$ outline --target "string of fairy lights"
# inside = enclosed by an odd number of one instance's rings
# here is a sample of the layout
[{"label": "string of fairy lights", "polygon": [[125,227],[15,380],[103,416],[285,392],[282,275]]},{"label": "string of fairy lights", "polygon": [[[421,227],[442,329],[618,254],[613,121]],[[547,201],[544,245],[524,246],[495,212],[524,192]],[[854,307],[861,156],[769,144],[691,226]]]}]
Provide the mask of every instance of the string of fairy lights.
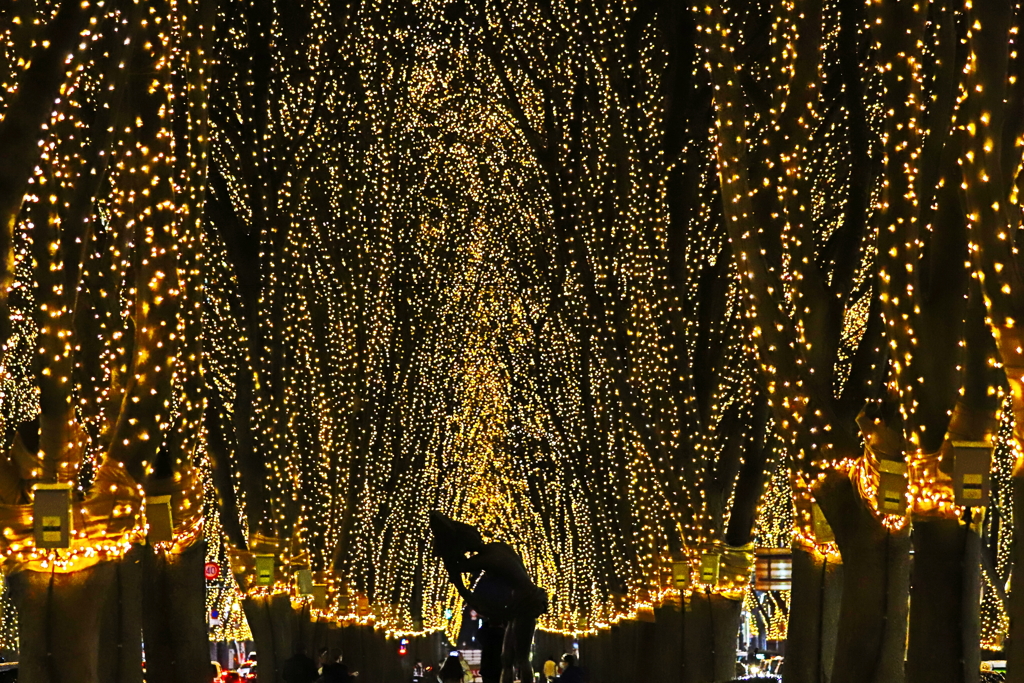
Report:
[{"label": "string of fairy lights", "polygon": [[[663,134],[638,115],[658,107],[655,88],[633,96],[616,83],[620,75],[596,60],[603,50],[619,53],[619,70],[634,56],[615,43],[630,13],[591,16],[586,38],[572,38],[567,14],[551,19],[525,2],[521,8],[487,15],[486,22],[431,3],[418,7],[414,30],[388,6],[370,5],[346,18],[364,28],[356,37],[332,36],[326,26],[273,45],[340,43],[358,57],[361,98],[336,109],[345,126],[371,138],[346,137],[349,175],[334,175],[318,196],[310,176],[284,177],[304,190],[274,225],[255,226],[261,192],[244,166],[247,153],[271,159],[305,130],[312,145],[331,144],[337,132],[315,120],[288,119],[286,111],[316,112],[320,104],[296,106],[306,95],[292,54],[274,54],[271,100],[280,117],[264,123],[278,138],[253,152],[239,129],[254,112],[242,98],[247,65],[224,69],[223,101],[214,107],[214,165],[224,179],[237,220],[261,251],[260,269],[259,327],[273,327],[294,353],[277,372],[291,379],[278,407],[257,395],[256,420],[266,420],[257,444],[266,462],[268,503],[250,511],[240,469],[233,476],[243,529],[261,522],[284,536],[302,530],[319,570],[342,557],[340,611],[358,618],[362,598],[378,626],[393,632],[458,631],[459,600],[430,555],[425,513],[434,508],[479,525],[488,536],[517,546],[552,601],[541,627],[566,632],[590,631],[665,599],[672,548],[711,546],[725,532],[733,490],[728,480],[713,503],[704,492],[727,438],[723,420],[745,435],[753,418],[746,406],[756,383],[745,350],[735,286],[724,295],[727,311],[708,333],[721,340],[722,355],[701,423],[688,378],[697,362],[696,294],[703,270],[721,251],[707,144],[692,153],[705,202],[688,223],[684,275],[669,279],[669,206],[664,176],[677,164],[651,161]],[[236,291],[244,285],[223,239],[208,258],[210,373],[230,419],[236,374],[250,372],[269,386],[269,367],[253,358],[253,333]],[[523,139],[515,112],[492,93],[511,88],[526,119],[539,122],[548,97],[566,129],[582,116],[574,144],[588,151],[588,172],[550,196],[544,163]],[[522,50],[520,29],[542,32],[553,41],[570,40],[581,81],[560,74],[554,53],[524,51],[522,71],[472,47],[482,40],[509,52]],[[227,20],[218,30],[235,46],[220,53],[245,55],[255,39]],[[314,325],[303,302],[311,293],[324,298],[328,325]],[[663,58],[650,31],[636,55],[654,66]],[[355,518],[344,548],[329,531],[345,513]],[[595,99],[596,114],[571,110],[574,89]],[[555,92],[532,89],[533,68],[557,83]],[[304,211],[302,230],[272,239]],[[631,149],[615,159],[600,151],[618,144]],[[571,175],[575,160],[567,152],[557,162]],[[287,30],[277,16],[265,19],[271,31]],[[333,468],[333,487],[314,484]],[[331,378],[306,373],[329,365]],[[567,257],[557,242],[572,241]],[[304,501],[299,515],[288,499]]]},{"label": "string of fairy lights", "polygon": [[[690,24],[627,3],[601,8],[578,2],[304,2],[223,2],[211,18],[197,1],[114,3],[95,11],[41,142],[42,153],[15,236],[17,260],[9,307],[12,326],[0,374],[0,418],[7,435],[55,396],[71,405],[63,440],[82,448],[63,474],[85,495],[106,463],[160,433],[141,470],[148,475],[163,451],[179,473],[195,466],[203,482],[206,553],[227,575],[208,584],[207,608],[221,613],[214,639],[247,639],[242,602],[297,587],[287,572],[306,567],[331,588],[324,614],[397,633],[459,632],[463,604],[430,551],[428,511],[439,510],[515,547],[551,602],[542,629],[586,634],[678,597],[671,564],[713,553],[747,552],[725,546],[745,464],[766,441],[752,541],[767,548],[814,542],[809,503],[814,480],[823,470],[865,471],[862,493],[878,485],[871,460],[831,459],[835,405],[856,381],[857,354],[875,316],[883,316],[893,371],[888,380],[906,426],[911,461],[929,461],[927,397],[915,355],[922,322],[914,268],[939,219],[917,197],[918,158],[936,136],[967,129],[971,103],[963,88],[943,128],[928,117],[943,84],[926,67],[944,56],[944,22],[964,21],[959,9],[928,24],[925,4],[910,12],[916,38],[892,39],[884,12],[850,29],[837,1],[824,1],[812,31],[794,1],[695,7],[692,42],[670,39]],[[998,645],[1008,627],[1004,600],[1011,535],[1012,410],[1005,410],[995,441],[993,519],[984,533],[997,558],[983,588],[983,641]],[[63,271],[58,229],[102,143],[110,154],[81,272],[82,310],[65,282],[45,273]],[[41,3],[3,28],[0,106],[7,107],[36,32],[60,3]],[[132,59],[154,68],[146,97],[127,93],[124,120],[100,118],[122,70],[108,55],[137,32],[147,39]],[[226,569],[261,540],[278,549],[276,584],[254,588]],[[766,632],[782,633],[787,596],[752,597],[744,576],[706,587],[744,596]],[[921,475],[910,490],[912,507],[956,514],[944,485]],[[897,55],[890,68],[840,64],[849,32],[876,55]],[[773,18],[763,52],[738,65],[732,47],[753,40],[764,12]],[[817,338],[822,293],[840,300],[830,340]],[[208,454],[211,427],[226,435],[222,464]],[[868,104],[854,112],[846,89],[857,87]],[[112,559],[127,548],[127,536],[109,547]],[[12,642],[5,615],[0,646]],[[858,218],[853,186],[867,207]]]},{"label": "string of fairy lights", "polygon": [[[284,535],[302,529],[320,568],[340,570],[343,612],[363,602],[377,624],[391,632],[458,631],[459,600],[430,556],[425,512],[433,508],[477,524],[490,536],[517,546],[553,601],[544,629],[586,632],[665,598],[670,554],[720,543],[734,502],[733,482],[723,482],[724,503],[710,495],[732,430],[745,436],[755,428],[749,405],[758,388],[752,320],[733,263],[723,267],[730,284],[711,327],[701,326],[708,269],[724,256],[713,128],[689,141],[676,159],[663,158],[665,102],[657,80],[670,58],[653,23],[630,45],[624,40],[634,7],[593,13],[567,2],[548,11],[525,1],[506,8],[422,3],[405,13],[386,3],[369,3],[345,14],[345,24],[362,30],[337,36],[337,23],[311,21],[306,34],[273,44],[342,44],[361,87],[312,98],[307,68],[327,68],[312,51],[297,61],[281,47],[270,79],[275,115],[263,124],[280,139],[257,150],[224,127],[215,151],[236,214],[260,245],[259,323],[295,352],[277,372],[289,377],[279,406],[257,403],[269,501],[258,513],[246,512],[240,473],[235,478],[243,528],[260,519]],[[780,281],[799,353],[820,364],[810,330],[806,258],[820,257],[851,212],[846,192],[854,178],[853,114],[843,104],[842,75],[826,69],[815,75],[799,74],[794,50],[805,48],[791,2],[777,4],[768,56],[749,67],[750,77],[769,91],[798,76],[817,82],[807,118],[788,123],[807,141],[780,151],[787,163],[765,174],[765,183],[783,206],[780,260],[768,269]],[[229,264],[212,268],[213,377],[228,398],[237,372],[265,373],[233,291],[241,285]],[[840,395],[850,381],[855,355],[869,325],[877,221],[866,215],[867,229],[857,243],[827,392]],[[284,174],[277,212],[288,199],[292,212],[257,228],[255,204],[267,188],[245,175],[245,153],[264,157],[319,144],[329,177]],[[792,529],[789,472],[795,436],[772,437],[766,489],[756,523],[760,545],[787,546]],[[245,66],[224,71],[226,97],[213,118],[245,127]],[[842,48],[839,3],[825,2],[822,13],[821,60],[833,64]],[[669,179],[674,172],[693,179],[697,200],[682,226],[672,215]],[[716,338],[723,348],[709,388],[695,389],[701,348]],[[869,145],[878,150],[884,115],[880,97],[864,97]],[[220,29],[240,54],[253,38],[228,20]],[[332,98],[342,134],[312,117]],[[696,93],[709,79],[697,50],[689,61]],[[741,42],[752,15],[730,15],[732,41]],[[310,294],[322,297],[328,325],[312,325]],[[674,229],[684,236],[683,274],[673,270]],[[882,80],[858,64],[865,93],[880,92]],[[750,140],[770,137],[770,121],[765,117],[751,121]],[[868,206],[883,202],[884,184],[867,179]],[[280,39],[290,28],[276,15],[264,20]],[[792,434],[792,420],[776,413],[779,435]],[[342,546],[337,519],[355,518]],[[804,400],[789,394],[781,400],[799,413]],[[806,207],[789,201],[789,191],[806,193]],[[649,80],[629,72],[637,64]],[[311,18],[327,12],[314,3]]]},{"label": "string of fairy lights", "polygon": [[[13,283],[5,299],[11,333],[0,355],[0,418],[5,446],[12,449],[7,462],[3,551],[5,576],[20,571],[76,571],[104,561],[116,561],[134,544],[146,540],[145,493],[157,478],[171,494],[171,540],[154,544],[157,552],[180,552],[193,544],[202,533],[191,469],[201,461],[203,395],[200,362],[199,214],[202,210],[202,140],[195,134],[205,113],[189,109],[205,86],[196,61],[202,54],[192,37],[203,31],[197,2],[84,2],[70,25],[71,52],[61,63],[58,93],[39,132],[38,155],[13,231]],[[17,115],[11,108],[31,107],[30,69],[41,48],[50,48],[46,31],[69,3],[40,2],[5,8],[1,101],[5,117]],[[31,490],[34,482],[70,483],[73,523],[69,550],[36,547],[32,535]],[[2,647],[17,650],[17,617],[5,591]],[[37,417],[38,453],[28,422]]]}]

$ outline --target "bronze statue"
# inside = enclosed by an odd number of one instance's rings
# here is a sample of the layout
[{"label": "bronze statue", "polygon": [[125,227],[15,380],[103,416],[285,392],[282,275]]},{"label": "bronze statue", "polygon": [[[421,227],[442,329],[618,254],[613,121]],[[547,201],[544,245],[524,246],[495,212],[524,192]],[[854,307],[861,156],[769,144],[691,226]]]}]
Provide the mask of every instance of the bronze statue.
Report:
[{"label": "bronze statue", "polygon": [[[521,681],[534,681],[530,653],[538,616],[546,612],[548,607],[547,593],[533,583],[519,554],[508,544],[499,542],[485,543],[476,527],[453,520],[438,512],[431,512],[430,523],[434,536],[434,551],[443,561],[451,582],[468,605],[490,620],[499,620],[506,623],[501,659],[502,663],[501,683],[513,683],[513,667],[517,667]],[[474,576],[472,590],[463,583],[463,576],[466,572]]]}]

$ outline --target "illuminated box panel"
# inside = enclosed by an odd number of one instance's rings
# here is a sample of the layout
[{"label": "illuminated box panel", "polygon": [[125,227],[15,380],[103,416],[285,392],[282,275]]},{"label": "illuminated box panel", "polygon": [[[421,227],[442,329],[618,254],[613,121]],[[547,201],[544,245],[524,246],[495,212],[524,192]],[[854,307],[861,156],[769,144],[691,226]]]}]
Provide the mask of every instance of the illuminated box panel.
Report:
[{"label": "illuminated box panel", "polygon": [[72,528],[72,507],[71,484],[67,483],[58,484],[38,484],[34,485],[33,520],[35,543],[38,548],[54,549],[70,547]]},{"label": "illuminated box panel", "polygon": [[254,557],[256,572],[256,585],[261,586],[271,586],[274,582],[274,575],[275,555],[255,555]]},{"label": "illuminated box panel", "polygon": [[717,584],[720,571],[720,556],[716,554],[705,554],[701,556],[701,568],[700,573],[701,579],[701,583],[708,584]]},{"label": "illuminated box panel", "polygon": [[876,503],[878,510],[886,514],[902,515],[906,513],[906,497],[908,485],[906,463],[901,461],[882,459],[878,463],[879,479],[878,488],[876,494]]},{"label": "illuminated box panel", "polygon": [[954,502],[958,505],[969,507],[978,507],[988,505],[990,496],[990,474],[992,447],[988,442],[966,442],[952,441],[954,452],[954,474],[953,478]]},{"label": "illuminated box panel", "polygon": [[173,525],[171,509],[171,495],[151,496],[146,498],[146,521],[149,527],[147,537],[150,544],[173,541]]}]

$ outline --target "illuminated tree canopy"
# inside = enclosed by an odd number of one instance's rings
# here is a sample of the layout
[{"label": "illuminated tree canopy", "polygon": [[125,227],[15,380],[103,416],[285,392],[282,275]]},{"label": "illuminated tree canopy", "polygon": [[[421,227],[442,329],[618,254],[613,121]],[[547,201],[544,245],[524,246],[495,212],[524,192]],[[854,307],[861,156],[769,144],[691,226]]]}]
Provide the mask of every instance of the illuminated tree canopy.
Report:
[{"label": "illuminated tree canopy", "polygon": [[[8,579],[2,645],[19,645],[32,676],[47,682],[48,635],[29,616],[56,607],[94,615],[60,632],[89,662],[82,681],[107,675],[104,653],[119,652],[118,681],[132,681],[142,642],[183,642],[153,655],[184,681],[203,663],[200,605],[222,614],[211,639],[255,638],[264,670],[276,676],[311,622],[376,629],[389,637],[459,636],[464,604],[432,550],[428,513],[438,510],[514,547],[550,602],[540,630],[597,644],[626,632],[671,633],[683,651],[660,663],[688,682],[732,678],[739,621],[786,646],[789,681],[966,681],[979,666],[982,647],[1004,650],[1012,671],[1024,672],[1024,592],[1008,590],[1019,548],[1024,400],[1018,231],[1024,112],[1018,45],[1021,3],[1009,0],[711,0],[691,6],[667,0],[597,3],[584,0],[14,0],[4,7],[0,102],[0,434],[0,556]],[[755,565],[771,555],[792,557],[792,591],[754,591]],[[49,498],[66,502],[70,520],[42,510]],[[225,569],[201,590],[204,560]],[[45,541],[44,515],[68,540]]]}]

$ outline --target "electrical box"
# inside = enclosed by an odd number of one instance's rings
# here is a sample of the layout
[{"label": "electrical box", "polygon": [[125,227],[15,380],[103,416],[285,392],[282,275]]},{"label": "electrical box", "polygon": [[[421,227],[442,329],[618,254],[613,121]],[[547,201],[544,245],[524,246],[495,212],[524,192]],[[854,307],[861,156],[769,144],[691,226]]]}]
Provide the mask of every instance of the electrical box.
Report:
[{"label": "electrical box", "polygon": [[953,441],[954,457],[954,502],[958,505],[966,507],[978,507],[988,505],[990,497],[990,472],[993,447],[986,441]]},{"label": "electrical box", "polygon": [[356,615],[361,618],[368,617],[371,613],[371,608],[367,597],[363,595],[358,595],[356,602]]},{"label": "electrical box", "polygon": [[254,557],[256,572],[256,586],[271,586],[274,582],[274,576],[275,556],[271,554],[256,554]]},{"label": "electrical box", "polygon": [[311,569],[302,569],[296,572],[296,583],[298,590],[298,594],[302,596],[313,595],[313,581]]},{"label": "electrical box", "polygon": [[720,555],[716,554],[703,554],[701,557],[701,566],[700,579],[702,584],[717,584],[719,576],[721,560]]},{"label": "electrical box", "polygon": [[48,549],[69,548],[71,544],[72,522],[72,487],[70,483],[59,483],[49,484],[39,483],[34,485],[33,520],[35,543],[36,547]]},{"label": "electrical box", "polygon": [[690,583],[690,567],[689,563],[685,561],[672,563],[672,577],[673,587],[681,591],[687,589]]},{"label": "electrical box", "polygon": [[906,496],[908,484],[907,479],[907,467],[905,461],[901,461],[885,459],[880,459],[878,467],[879,482],[876,494],[876,503],[879,511],[886,514],[901,515],[906,514]]},{"label": "electrical box", "polygon": [[312,599],[312,608],[320,610],[327,610],[327,598],[328,594],[327,589],[327,584],[314,584],[311,591]]},{"label": "electrical box", "polygon": [[150,544],[173,541],[174,536],[170,494],[160,496],[147,496],[146,501],[146,520],[148,527],[147,537]]}]

